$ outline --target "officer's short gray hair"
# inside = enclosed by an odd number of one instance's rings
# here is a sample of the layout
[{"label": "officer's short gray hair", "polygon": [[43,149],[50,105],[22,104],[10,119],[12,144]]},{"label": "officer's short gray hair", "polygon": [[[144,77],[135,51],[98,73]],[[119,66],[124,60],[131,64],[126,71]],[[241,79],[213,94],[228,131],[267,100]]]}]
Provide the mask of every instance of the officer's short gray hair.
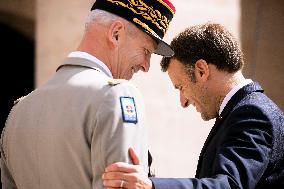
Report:
[{"label": "officer's short gray hair", "polygon": [[120,19],[121,18],[116,15],[103,10],[95,9],[96,10],[92,10],[88,16],[86,22],[86,27],[87,29],[89,25],[93,23],[101,24],[103,25],[107,25],[111,23],[116,20]]},{"label": "officer's short gray hair", "polygon": [[126,24],[126,28],[128,32],[131,36],[135,36],[135,33],[137,29],[136,26],[123,18],[120,17],[116,15],[103,10],[97,9],[94,10],[93,9],[89,15],[88,15],[85,26],[85,29],[88,30],[89,26],[93,24],[94,23],[102,25],[107,26],[114,22],[115,21],[119,20],[125,23]]}]

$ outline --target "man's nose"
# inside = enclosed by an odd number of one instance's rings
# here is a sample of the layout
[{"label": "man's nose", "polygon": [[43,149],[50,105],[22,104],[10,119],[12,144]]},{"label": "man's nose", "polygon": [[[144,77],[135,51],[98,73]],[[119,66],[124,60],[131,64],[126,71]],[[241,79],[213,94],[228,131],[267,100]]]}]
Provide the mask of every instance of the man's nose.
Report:
[{"label": "man's nose", "polygon": [[189,103],[188,99],[183,96],[181,92],[180,93],[180,102],[182,107],[184,108],[188,107],[190,103]]}]

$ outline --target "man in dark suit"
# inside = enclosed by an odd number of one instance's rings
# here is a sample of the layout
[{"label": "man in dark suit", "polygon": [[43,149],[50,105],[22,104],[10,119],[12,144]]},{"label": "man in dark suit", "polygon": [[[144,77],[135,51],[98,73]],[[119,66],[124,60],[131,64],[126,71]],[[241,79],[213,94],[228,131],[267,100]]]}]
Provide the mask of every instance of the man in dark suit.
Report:
[{"label": "man in dark suit", "polygon": [[146,177],[139,165],[139,160],[133,150],[129,151],[135,165],[118,162],[107,167],[103,177],[105,186],[115,188],[120,181],[124,180],[124,188],[131,189],[145,188],[150,189],[210,189],[223,189],[238,188],[253,189],[284,188],[284,114],[264,93],[259,84],[249,79],[245,79],[242,73],[243,59],[241,51],[234,37],[220,24],[207,24],[190,27],[173,39],[171,45],[176,54],[171,58],[163,58],[161,64],[163,71],[167,71],[170,78],[175,88],[180,90],[180,102],[183,107],[193,104],[204,120],[217,119],[201,151],[195,178],[164,178]]}]

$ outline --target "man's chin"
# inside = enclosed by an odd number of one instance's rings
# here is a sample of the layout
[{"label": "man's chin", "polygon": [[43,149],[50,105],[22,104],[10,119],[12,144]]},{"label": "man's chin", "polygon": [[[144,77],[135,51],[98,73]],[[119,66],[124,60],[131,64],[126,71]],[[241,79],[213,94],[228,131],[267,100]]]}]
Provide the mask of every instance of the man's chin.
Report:
[{"label": "man's chin", "polygon": [[202,113],[199,114],[201,114],[201,118],[205,121],[208,121],[212,119],[216,118],[216,116],[210,116],[206,114]]},{"label": "man's chin", "polygon": [[124,79],[128,80],[132,79],[133,75],[134,74],[132,74],[128,76]]},{"label": "man's chin", "polygon": [[120,75],[122,76],[118,79],[123,79],[128,80],[132,79],[133,75],[134,74],[126,74],[124,75]]},{"label": "man's chin", "polygon": [[131,73],[127,75],[125,79],[128,80],[132,79],[135,73]]}]

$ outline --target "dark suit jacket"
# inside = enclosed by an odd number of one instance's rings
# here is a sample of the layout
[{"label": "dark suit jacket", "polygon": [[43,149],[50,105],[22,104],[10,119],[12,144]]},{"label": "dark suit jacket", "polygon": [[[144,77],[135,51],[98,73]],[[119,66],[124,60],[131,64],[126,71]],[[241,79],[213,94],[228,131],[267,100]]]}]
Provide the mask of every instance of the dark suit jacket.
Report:
[{"label": "dark suit jacket", "polygon": [[201,152],[195,178],[151,178],[154,185],[155,189],[210,189],[228,189],[232,188],[257,189],[277,189],[284,188],[284,114],[263,92],[262,88],[256,83],[252,83],[245,86],[241,89],[231,98],[213,127],[205,143]]}]

